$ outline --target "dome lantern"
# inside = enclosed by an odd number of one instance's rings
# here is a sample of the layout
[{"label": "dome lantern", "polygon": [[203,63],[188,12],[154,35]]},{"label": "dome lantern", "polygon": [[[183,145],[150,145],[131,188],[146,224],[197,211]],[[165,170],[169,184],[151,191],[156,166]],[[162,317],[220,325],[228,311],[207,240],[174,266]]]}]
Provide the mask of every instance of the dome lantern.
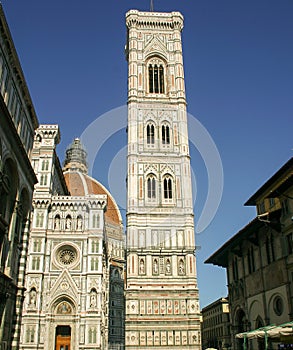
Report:
[{"label": "dome lantern", "polygon": [[63,167],[63,171],[79,171],[85,174],[89,173],[88,172],[88,167],[86,159],[87,157],[87,153],[84,148],[79,138],[75,138],[71,145],[67,148],[66,153],[66,157],[64,161]]}]

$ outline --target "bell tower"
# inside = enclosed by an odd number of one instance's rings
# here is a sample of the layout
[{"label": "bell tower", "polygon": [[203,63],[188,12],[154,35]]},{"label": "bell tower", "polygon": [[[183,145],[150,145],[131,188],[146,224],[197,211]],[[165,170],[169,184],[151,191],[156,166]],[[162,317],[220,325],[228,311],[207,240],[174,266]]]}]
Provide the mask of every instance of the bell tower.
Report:
[{"label": "bell tower", "polygon": [[148,349],[201,349],[199,300],[196,273],[193,203],[192,194],[185,91],[181,36],[183,25],[183,16],[178,12],[164,13],[130,10],[126,15],[127,36],[126,55],[128,63],[128,153],[127,198],[127,265],[126,298],[125,342],[127,350]]}]

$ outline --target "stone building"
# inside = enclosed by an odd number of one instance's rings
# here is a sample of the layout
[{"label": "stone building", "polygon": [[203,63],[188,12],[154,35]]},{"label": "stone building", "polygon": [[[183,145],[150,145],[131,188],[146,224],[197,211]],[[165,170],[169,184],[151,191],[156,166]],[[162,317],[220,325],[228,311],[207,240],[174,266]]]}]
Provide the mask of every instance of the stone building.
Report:
[{"label": "stone building", "polygon": [[202,309],[202,345],[203,349],[212,348],[223,350],[231,349],[230,323],[229,310],[229,304],[227,298],[220,298]]},{"label": "stone building", "polygon": [[131,11],[126,14],[127,36],[126,55],[128,63],[128,158],[127,195],[127,263],[125,340],[127,350],[148,349],[201,349],[199,300],[196,273],[193,202],[192,200],[185,89],[181,36],[183,25],[183,17],[179,12],[166,13]]},{"label": "stone building", "polygon": [[129,67],[128,86],[128,159],[127,228],[128,234],[126,290],[124,303],[125,245],[121,214],[115,201],[105,187],[87,174],[86,152],[77,138],[67,150],[63,170],[55,150],[60,138],[58,125],[39,125],[4,15],[0,6],[0,108],[1,112],[0,135],[0,248],[1,255],[0,278],[0,339],[1,349],[22,349],[61,350],[78,349],[123,350],[125,341],[127,349],[201,349],[200,316],[195,253],[193,204],[192,199],[185,91],[181,36],[183,17],[179,12],[165,13],[129,11],[126,16],[128,35],[126,53]]},{"label": "stone building", "polygon": [[33,165],[39,181],[36,186],[33,198],[33,216],[28,253],[21,339],[19,349],[123,349],[124,337],[124,300],[123,295],[124,273],[124,238],[120,212],[112,196],[99,182],[87,175],[86,153],[81,144],[79,139],[75,139],[66,152],[66,157],[62,171],[55,149],[59,141],[59,130],[57,125],[40,125],[36,132],[32,158]]},{"label": "stone building", "polygon": [[[293,252],[292,248],[293,226],[293,158],[281,167],[245,204],[256,206],[258,216],[249,223],[228,241],[205,262],[210,263],[226,268],[228,284],[231,325],[231,339],[234,349],[242,349],[242,339],[235,339],[235,334],[273,324],[277,325],[292,321],[293,313]],[[264,339],[260,340],[252,340],[253,344],[251,345],[253,349],[264,349]]]},{"label": "stone building", "polygon": [[1,4],[0,5],[0,349],[13,349],[19,336],[22,303],[24,292],[24,280],[25,258],[29,234],[31,205],[34,184],[38,181],[31,165],[30,160],[33,143],[34,131],[38,127],[38,122],[27,86],[5,17]]}]

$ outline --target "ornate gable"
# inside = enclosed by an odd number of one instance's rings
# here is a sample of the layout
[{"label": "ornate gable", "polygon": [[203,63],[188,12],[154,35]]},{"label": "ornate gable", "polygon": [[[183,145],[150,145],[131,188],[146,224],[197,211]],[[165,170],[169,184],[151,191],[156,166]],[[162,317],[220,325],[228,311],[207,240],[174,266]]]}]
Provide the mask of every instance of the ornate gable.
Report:
[{"label": "ornate gable", "polygon": [[144,53],[145,57],[152,56],[150,55],[155,55],[159,54],[159,55],[164,57],[167,61],[168,51],[166,45],[162,39],[163,37],[164,36],[154,35],[150,41],[147,44],[145,48]]},{"label": "ornate gable", "polygon": [[57,298],[61,295],[66,295],[71,297],[75,300],[77,300],[78,295],[78,291],[77,287],[72,278],[68,270],[64,269],[53,285],[49,293],[50,293],[50,298],[51,300],[55,300]]}]

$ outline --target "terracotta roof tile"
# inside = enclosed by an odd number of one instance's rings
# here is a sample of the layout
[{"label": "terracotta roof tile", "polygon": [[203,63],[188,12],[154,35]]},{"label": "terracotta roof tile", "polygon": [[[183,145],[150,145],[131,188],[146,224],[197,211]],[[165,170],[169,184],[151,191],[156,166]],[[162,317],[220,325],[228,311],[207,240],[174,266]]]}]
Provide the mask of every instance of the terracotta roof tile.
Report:
[{"label": "terracotta roof tile", "polygon": [[120,213],[118,207],[113,198],[106,188],[96,180],[87,175],[84,174],[77,171],[69,171],[64,173],[65,180],[69,190],[72,196],[84,196],[88,194],[107,194],[107,210],[105,214],[105,219],[107,223],[112,223],[120,225],[122,222]]}]

